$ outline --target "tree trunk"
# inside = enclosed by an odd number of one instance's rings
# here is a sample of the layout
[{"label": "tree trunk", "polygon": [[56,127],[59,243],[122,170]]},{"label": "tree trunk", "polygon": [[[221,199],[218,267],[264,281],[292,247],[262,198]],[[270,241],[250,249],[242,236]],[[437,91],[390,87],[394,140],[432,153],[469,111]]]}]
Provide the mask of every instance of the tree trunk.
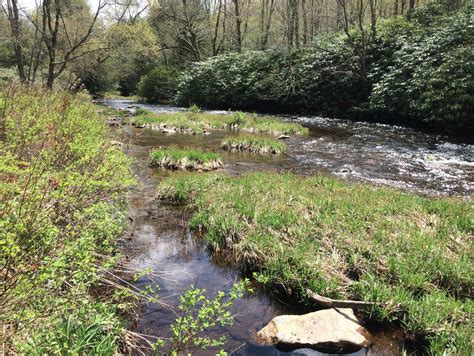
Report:
[{"label": "tree trunk", "polygon": [[234,8],[235,19],[236,29],[236,39],[235,37],[236,43],[236,47],[238,52],[241,52],[242,48],[242,35],[241,26],[242,22],[240,10],[240,5],[239,0],[233,0]]},{"label": "tree trunk", "polygon": [[301,2],[301,6],[303,23],[303,45],[306,45],[308,42],[308,27],[306,11],[306,0],[302,0]]},{"label": "tree trunk", "polygon": [[372,43],[374,44],[376,40],[376,21],[377,17],[376,16],[376,0],[369,0],[369,5],[371,16],[371,27]]},{"label": "tree trunk", "polygon": [[26,82],[27,79],[25,71],[24,63],[24,59],[21,42],[21,38],[20,23],[18,11],[18,5],[17,0],[7,0],[7,5],[8,19],[10,24],[13,37],[13,44],[15,56],[15,60],[18,70],[19,78],[21,82]]}]

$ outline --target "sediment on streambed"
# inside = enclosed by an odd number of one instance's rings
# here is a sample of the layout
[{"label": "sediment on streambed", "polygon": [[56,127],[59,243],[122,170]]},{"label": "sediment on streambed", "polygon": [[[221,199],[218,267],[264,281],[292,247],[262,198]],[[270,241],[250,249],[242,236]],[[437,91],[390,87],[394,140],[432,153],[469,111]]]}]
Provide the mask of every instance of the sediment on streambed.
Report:
[{"label": "sediment on streambed", "polygon": [[468,353],[471,347],[472,332],[471,311],[474,305],[469,296],[473,286],[470,252],[472,248],[472,211],[469,203],[452,199],[429,199],[387,188],[376,188],[360,184],[347,183],[337,179],[323,176],[305,178],[291,174],[266,173],[247,173],[239,177],[231,177],[225,174],[184,175],[165,179],[158,188],[158,195],[164,201],[183,204],[193,208],[189,223],[191,228],[204,231],[204,239],[216,251],[225,251],[235,262],[247,270],[256,272],[256,280],[265,285],[280,285],[306,298],[306,289],[334,299],[354,299],[374,302],[373,306],[367,309],[367,316],[380,321],[400,321],[407,332],[426,339],[433,353],[452,350],[461,354]]},{"label": "sediment on streambed", "polygon": [[223,165],[219,155],[213,152],[207,152],[191,149],[180,149],[171,147],[169,148],[160,148],[153,150],[150,154],[150,165],[153,167],[157,167],[172,170],[183,170],[206,171],[215,170],[223,167]]},{"label": "sediment on streambed", "polygon": [[221,144],[221,148],[225,150],[232,151],[248,152],[258,154],[279,154],[284,153],[286,149],[286,145],[282,142],[275,139],[263,136],[251,135],[246,135],[242,134],[240,135],[227,137],[223,140]]}]

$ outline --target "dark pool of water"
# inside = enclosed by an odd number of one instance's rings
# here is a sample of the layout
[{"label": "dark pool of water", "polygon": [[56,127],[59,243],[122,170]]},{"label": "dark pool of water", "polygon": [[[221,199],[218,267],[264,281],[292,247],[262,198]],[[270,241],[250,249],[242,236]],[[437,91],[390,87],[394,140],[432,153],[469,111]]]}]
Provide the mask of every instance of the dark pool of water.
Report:
[{"label": "dark pool of water", "polygon": [[[311,127],[311,136],[292,138],[288,141],[288,154],[277,157],[263,157],[254,155],[222,153],[225,169],[236,175],[251,170],[272,170],[293,171],[304,174],[323,172],[344,176],[351,179],[363,180],[405,188],[428,194],[458,194],[466,196],[472,192],[473,173],[472,146],[463,144],[449,144],[430,136],[399,128],[375,125],[339,123],[330,120],[298,118]],[[137,280],[137,286],[142,288],[150,284],[160,285],[159,303],[144,304],[136,328],[136,332],[159,337],[169,337],[169,324],[176,318],[176,309],[180,295],[193,285],[207,290],[207,296],[212,297],[219,290],[228,290],[233,283],[241,279],[241,273],[234,268],[223,265],[211,257],[202,242],[190,233],[186,226],[186,216],[182,210],[160,204],[155,198],[156,187],[166,172],[148,168],[148,154],[153,147],[173,145],[217,150],[223,137],[230,132],[214,131],[209,135],[166,135],[154,130],[126,127],[123,140],[128,153],[135,159],[134,169],[140,183],[132,195],[130,238],[126,248],[131,267],[139,269],[150,269],[154,274]],[[307,349],[285,352],[274,347],[262,347],[255,339],[256,332],[277,315],[300,312],[274,297],[259,290],[236,303],[233,312],[236,316],[234,326],[210,330],[209,335],[216,337],[224,335],[228,338],[224,350],[233,355],[327,355],[316,351]],[[373,328],[374,344],[371,348],[361,350],[353,355],[399,355],[403,346],[403,339],[399,332],[392,330]],[[108,100],[107,104],[115,108],[124,108],[132,102]],[[140,105],[155,111],[176,111],[173,107]],[[200,354],[215,354],[215,350],[209,350]],[[422,136],[421,143],[417,145],[414,141]]]}]

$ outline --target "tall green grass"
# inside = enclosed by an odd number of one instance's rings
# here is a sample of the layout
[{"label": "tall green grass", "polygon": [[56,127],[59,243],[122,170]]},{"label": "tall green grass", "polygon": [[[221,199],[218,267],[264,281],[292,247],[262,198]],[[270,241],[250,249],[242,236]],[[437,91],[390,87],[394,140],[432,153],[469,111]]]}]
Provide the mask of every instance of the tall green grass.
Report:
[{"label": "tall green grass", "polygon": [[220,146],[223,150],[249,152],[259,154],[280,154],[285,152],[286,148],[285,143],[275,139],[269,137],[245,134],[239,134],[241,135],[225,137]]},{"label": "tall green grass", "polygon": [[474,283],[473,246],[473,203],[447,199],[430,199],[386,188],[375,188],[360,184],[352,184],[324,176],[305,178],[291,174],[250,173],[236,178],[223,174],[187,175],[173,176],[163,181],[158,188],[159,196],[166,201],[187,205],[193,213],[189,223],[193,229],[205,231],[205,239],[213,249],[227,251],[243,269],[255,272],[258,280],[267,286],[282,286],[306,300],[306,288],[331,298],[350,298],[375,302],[379,305],[367,311],[368,316],[378,320],[399,321],[408,333],[425,338],[429,343],[431,353],[449,352],[466,355],[472,351],[474,304],[471,298]]},{"label": "tall green grass", "polygon": [[152,166],[170,169],[201,170],[210,170],[222,167],[222,163],[218,154],[213,152],[206,152],[198,150],[188,149],[181,149],[173,147],[163,148],[153,150],[150,154],[150,158]]},{"label": "tall green grass", "polygon": [[308,134],[308,129],[298,124],[287,122],[274,117],[266,117],[242,113],[238,112],[234,114],[215,114],[195,111],[175,113],[158,114],[141,110],[139,114],[131,120],[132,124],[141,126],[146,125],[151,126],[156,125],[174,129],[180,132],[186,132],[194,134],[201,134],[206,131],[216,129],[229,129],[276,134]]}]

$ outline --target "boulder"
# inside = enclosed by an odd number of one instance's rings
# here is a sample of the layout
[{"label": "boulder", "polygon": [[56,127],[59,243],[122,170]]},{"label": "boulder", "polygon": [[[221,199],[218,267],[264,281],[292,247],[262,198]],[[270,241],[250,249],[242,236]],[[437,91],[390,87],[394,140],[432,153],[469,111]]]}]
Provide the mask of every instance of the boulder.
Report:
[{"label": "boulder", "polygon": [[275,317],[268,325],[258,332],[257,337],[265,344],[277,344],[283,346],[299,348],[306,347],[341,352],[341,351],[356,350],[370,346],[370,336],[367,330],[360,325],[352,310],[353,309],[339,308],[322,310],[303,315],[284,315]]}]

